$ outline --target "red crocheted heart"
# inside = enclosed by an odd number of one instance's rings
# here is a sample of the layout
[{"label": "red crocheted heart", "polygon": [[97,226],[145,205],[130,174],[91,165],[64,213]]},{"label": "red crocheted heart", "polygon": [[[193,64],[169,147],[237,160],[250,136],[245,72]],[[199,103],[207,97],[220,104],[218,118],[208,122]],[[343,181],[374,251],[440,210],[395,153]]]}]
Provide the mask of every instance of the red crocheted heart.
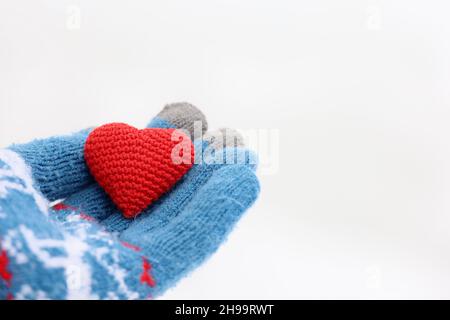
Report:
[{"label": "red crocheted heart", "polygon": [[181,131],[173,129],[148,129],[139,130],[124,123],[112,123],[100,127],[91,132],[85,144],[85,160],[91,172],[95,179],[111,198],[126,218],[133,218],[161,196],[172,188],[192,166],[194,161],[194,148],[189,137]]}]

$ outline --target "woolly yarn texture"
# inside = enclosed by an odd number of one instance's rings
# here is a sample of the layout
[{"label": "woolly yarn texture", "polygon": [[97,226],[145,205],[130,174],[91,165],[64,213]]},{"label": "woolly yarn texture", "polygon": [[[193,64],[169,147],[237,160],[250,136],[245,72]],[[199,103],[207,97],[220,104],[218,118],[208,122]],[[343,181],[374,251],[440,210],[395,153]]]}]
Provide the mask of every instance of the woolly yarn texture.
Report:
[{"label": "woolly yarn texture", "polygon": [[[194,141],[196,159],[205,158],[209,161],[196,161],[190,170],[169,190],[134,219],[126,219],[103,189],[94,180],[82,158],[89,130],[73,135],[40,140],[0,151],[0,299],[144,299],[157,297],[174,285],[218,249],[243,214],[255,201],[259,193],[259,184],[255,174],[255,155],[241,146],[214,145],[215,152],[203,152],[208,145],[206,140]],[[175,128],[174,123],[159,115],[150,123],[161,128]],[[169,106],[178,115],[190,110],[181,104],[174,104]],[[231,154],[246,161],[233,164],[222,163]],[[52,208],[48,208],[48,202],[62,198],[66,200]]]},{"label": "woolly yarn texture", "polygon": [[[178,180],[192,167],[194,159],[194,148],[189,138],[183,132],[172,129],[148,129],[139,130],[128,125],[120,123],[114,123],[101,126],[90,133],[85,145],[85,158],[91,173],[99,184],[109,195],[113,201],[127,218],[133,218],[162,195],[171,189]],[[174,150],[179,150],[178,154],[174,154]]]}]

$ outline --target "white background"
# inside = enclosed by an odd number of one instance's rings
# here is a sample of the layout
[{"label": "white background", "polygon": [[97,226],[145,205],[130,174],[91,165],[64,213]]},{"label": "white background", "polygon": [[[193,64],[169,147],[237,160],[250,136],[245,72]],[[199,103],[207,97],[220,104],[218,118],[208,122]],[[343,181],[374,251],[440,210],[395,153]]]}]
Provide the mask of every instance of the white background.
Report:
[{"label": "white background", "polygon": [[225,245],[205,264],[167,293],[166,298],[450,298],[450,33],[450,2],[398,0],[385,1],[335,0],[294,1],[232,0],[179,1],[45,0],[0,0],[0,147],[114,121],[123,121],[141,127],[167,102],[188,101],[200,107],[208,117],[211,129],[226,126],[244,129],[272,128],[280,131],[277,174],[261,175],[262,191],[260,199],[242,220]]}]

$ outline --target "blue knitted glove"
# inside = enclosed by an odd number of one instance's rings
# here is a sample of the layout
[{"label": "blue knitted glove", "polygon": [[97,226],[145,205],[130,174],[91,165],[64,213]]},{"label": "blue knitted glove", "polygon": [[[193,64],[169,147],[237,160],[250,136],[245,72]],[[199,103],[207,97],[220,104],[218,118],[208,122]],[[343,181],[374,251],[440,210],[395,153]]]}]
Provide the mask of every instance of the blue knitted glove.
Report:
[{"label": "blue knitted glove", "polygon": [[[157,297],[217,250],[240,217],[256,199],[259,192],[259,183],[254,173],[256,160],[254,155],[243,147],[239,136],[232,134],[233,140],[222,144],[221,131],[214,134],[206,134],[203,139],[195,141],[196,163],[177,185],[134,220],[125,219],[102,189],[94,182],[85,164],[83,155],[84,143],[91,129],[73,135],[40,140],[0,151],[0,299],[143,299]],[[190,104],[174,104],[168,106],[150,123],[149,127],[186,129],[192,135],[194,121],[203,121],[202,131],[206,131],[206,122],[201,112]],[[50,209],[48,201],[66,199]]]}]

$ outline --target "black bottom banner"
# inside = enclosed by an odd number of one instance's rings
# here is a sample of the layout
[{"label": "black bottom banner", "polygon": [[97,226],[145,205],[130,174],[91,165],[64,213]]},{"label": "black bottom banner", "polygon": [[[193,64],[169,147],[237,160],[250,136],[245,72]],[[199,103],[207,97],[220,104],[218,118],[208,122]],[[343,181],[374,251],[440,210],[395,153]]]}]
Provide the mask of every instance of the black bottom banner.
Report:
[{"label": "black bottom banner", "polygon": [[375,318],[382,319],[388,316],[399,316],[403,317],[410,314],[417,317],[421,315],[429,318],[432,312],[439,312],[439,308],[448,309],[448,301],[311,301],[219,301],[215,300],[207,301],[202,300],[182,301],[154,300],[156,301],[1,301],[0,306],[1,314],[10,313],[19,316],[22,312],[27,315],[32,314],[35,309],[36,315],[45,314],[46,319],[54,317],[60,319],[67,316],[83,319],[98,312],[101,318],[118,317],[125,319],[131,319],[138,316],[140,320],[149,319],[276,319],[289,319],[316,318],[354,317],[360,319]]}]

